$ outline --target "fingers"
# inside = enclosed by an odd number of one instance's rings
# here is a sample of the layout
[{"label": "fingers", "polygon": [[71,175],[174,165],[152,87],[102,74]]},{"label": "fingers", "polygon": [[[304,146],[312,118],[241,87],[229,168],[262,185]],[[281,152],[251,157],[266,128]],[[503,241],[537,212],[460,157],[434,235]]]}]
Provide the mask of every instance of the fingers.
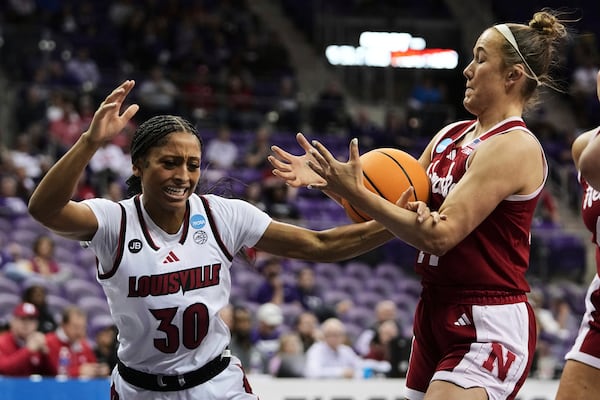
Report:
[{"label": "fingers", "polygon": [[271,148],[272,151],[276,154],[279,159],[283,159],[284,160],[289,161],[293,155],[276,145],[272,145]]},{"label": "fingers", "polygon": [[132,104],[126,109],[122,116],[127,120],[130,120],[136,114],[139,109],[139,106],[136,104]]},{"label": "fingers", "polygon": [[290,164],[284,162],[277,158],[273,156],[269,155],[268,157],[267,155],[267,159],[273,167],[279,170],[284,171],[291,171],[291,169]]},{"label": "fingers", "polygon": [[313,140],[312,143],[313,148],[310,149],[310,152],[321,165],[328,165],[336,160],[328,149],[322,144],[318,140]]},{"label": "fingers", "polygon": [[313,147],[302,133],[297,133],[296,135],[296,139],[300,146],[308,153]]},{"label": "fingers", "polygon": [[400,197],[396,202],[396,205],[401,206],[399,207],[405,208],[405,207],[409,201],[410,198],[413,197],[414,189],[411,185],[410,187],[403,192]]},{"label": "fingers", "polygon": [[350,142],[349,149],[349,161],[356,161],[360,159],[360,156],[358,146],[358,140],[357,138],[353,138]]}]

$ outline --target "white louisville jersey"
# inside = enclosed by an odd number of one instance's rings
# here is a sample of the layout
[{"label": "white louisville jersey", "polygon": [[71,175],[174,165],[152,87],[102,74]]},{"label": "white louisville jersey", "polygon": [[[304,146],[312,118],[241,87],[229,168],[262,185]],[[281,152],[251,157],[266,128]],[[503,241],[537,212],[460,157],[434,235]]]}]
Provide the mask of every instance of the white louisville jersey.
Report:
[{"label": "white louisville jersey", "polygon": [[199,368],[220,354],[229,343],[230,332],[218,313],[229,301],[231,286],[230,269],[234,255],[244,246],[254,246],[263,234],[271,220],[269,216],[247,202],[210,195],[198,196],[194,194],[188,200],[185,221],[177,234],[168,234],[155,225],[144,209],[141,195],[116,203],[107,200],[95,199],[86,201],[97,217],[99,228],[90,245],[98,257],[98,279],[104,289],[114,321],[119,331],[119,358],[128,367],[145,372],[159,374],[180,374]]}]

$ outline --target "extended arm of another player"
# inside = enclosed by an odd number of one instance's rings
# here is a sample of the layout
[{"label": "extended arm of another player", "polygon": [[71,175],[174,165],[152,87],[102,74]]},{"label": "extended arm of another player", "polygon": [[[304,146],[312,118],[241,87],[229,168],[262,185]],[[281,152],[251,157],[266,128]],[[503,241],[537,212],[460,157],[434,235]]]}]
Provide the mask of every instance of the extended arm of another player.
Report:
[{"label": "extended arm of another player", "polygon": [[316,231],[277,221],[272,221],[262,237],[255,246],[258,249],[279,256],[291,258],[321,262],[334,262],[349,259],[365,253],[380,246],[394,238],[393,234],[380,224],[374,221],[341,226],[321,231]]},{"label": "extended arm of another player", "polygon": [[[479,147],[471,159],[470,165],[465,175],[447,195],[438,212],[446,218],[436,222],[433,218],[428,218],[423,222],[418,222],[414,212],[398,207],[366,189],[363,183],[357,143],[351,145],[350,158],[347,163],[342,163],[334,159],[324,146],[316,142],[318,164],[312,167],[327,182],[326,187],[345,198],[378,221],[403,241],[423,251],[437,255],[442,255],[455,246],[479,225],[496,207],[501,201],[514,194],[531,194],[543,183],[542,152],[536,140],[526,133],[512,132],[496,138]],[[524,175],[523,171],[533,171]]]},{"label": "extended arm of another player", "polygon": [[[599,134],[596,134],[600,128],[600,127],[582,134],[580,137],[588,136],[584,147],[578,157],[574,154],[575,148],[575,142],[572,148],[575,164],[586,181],[596,190],[600,190],[600,142],[598,139]],[[600,102],[600,70],[597,75],[597,93],[598,99]]]},{"label": "extended arm of another player", "polygon": [[70,200],[86,166],[98,148],[118,134],[138,110],[138,105],[130,105],[121,116],[120,108],[125,98],[134,85],[134,81],[126,81],[107,96],[105,100],[96,111],[88,132],[83,133],[74,145],[48,172],[41,181],[33,193],[29,203],[29,212],[37,220],[50,229],[68,238],[79,240],[90,240],[97,229],[97,221],[91,209],[85,205]]}]

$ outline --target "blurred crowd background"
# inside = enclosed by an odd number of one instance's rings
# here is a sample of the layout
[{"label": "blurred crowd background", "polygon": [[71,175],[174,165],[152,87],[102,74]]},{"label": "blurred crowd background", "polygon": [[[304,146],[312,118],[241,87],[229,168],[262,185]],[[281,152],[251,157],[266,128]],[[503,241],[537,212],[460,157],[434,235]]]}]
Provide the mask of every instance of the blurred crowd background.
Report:
[{"label": "blurred crowd background", "polygon": [[[106,197],[118,201],[124,197],[124,182],[130,174],[129,141],[138,123],[150,116],[163,113],[183,115],[197,125],[204,141],[202,190],[246,199],[276,218],[318,229],[349,222],[342,208],[318,192],[305,189],[292,190],[272,177],[267,159],[271,143],[300,151],[293,138],[298,130],[325,143],[341,159],[347,157],[349,138],[358,137],[361,153],[377,147],[396,147],[418,156],[435,131],[450,121],[468,117],[461,105],[465,85],[462,70],[470,60],[472,43],[484,28],[496,22],[527,22],[542,5],[561,9],[561,2],[416,0],[397,1],[375,0],[163,0],[6,0],[0,4],[0,319],[7,332],[19,316],[12,311],[25,300],[39,306],[39,330],[49,334],[70,321],[72,313],[83,316],[87,329],[72,341],[86,340],[96,353],[95,361],[113,366],[116,337],[101,289],[95,279],[95,259],[89,250],[52,234],[27,216],[27,201],[37,182],[87,127],[100,100],[125,78],[137,80],[129,100],[142,108],[125,132],[95,155],[72,198]],[[354,370],[359,360],[372,360],[364,375],[401,376],[406,372],[414,307],[419,295],[419,281],[412,268],[416,250],[396,240],[364,256],[345,263],[320,264],[273,258],[248,250],[234,264],[231,307],[222,313],[232,328],[232,348],[253,373],[305,377],[304,366],[315,362],[316,342],[346,347],[353,354],[347,367]],[[550,178],[534,225],[530,273],[531,299],[539,313],[540,337],[533,375],[550,380],[560,375],[564,354],[573,341],[584,306],[584,293],[595,268],[589,240],[578,215],[581,197],[570,155],[570,144],[578,134],[600,124],[600,106],[596,98],[595,78],[600,64],[598,43],[600,4],[591,0],[570,2],[566,19],[575,20],[573,37],[564,54],[564,66],[556,71],[561,91],[543,90],[539,107],[526,115],[527,124],[543,143],[550,165]],[[360,32],[367,31],[406,32],[426,39],[428,48],[450,48],[459,53],[459,65],[454,70],[328,65],[324,49],[331,44],[357,45]],[[105,374],[107,369],[83,369],[85,374]]]}]

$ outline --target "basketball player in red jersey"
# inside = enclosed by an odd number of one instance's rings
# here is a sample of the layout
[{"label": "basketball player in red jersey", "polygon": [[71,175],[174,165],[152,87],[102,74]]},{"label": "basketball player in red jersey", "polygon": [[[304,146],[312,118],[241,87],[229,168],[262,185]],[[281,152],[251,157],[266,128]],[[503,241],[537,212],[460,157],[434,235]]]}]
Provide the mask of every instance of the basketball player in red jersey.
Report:
[{"label": "basketball player in red jersey", "polygon": [[[600,277],[600,190],[600,173],[599,156],[600,144],[599,139],[600,127],[586,132],[576,138],[572,146],[572,154],[575,165],[579,172],[578,179],[583,188],[583,197],[581,209],[583,221],[586,227],[592,234],[592,240],[596,247],[596,265],[597,271],[588,289],[585,302],[586,310],[581,323],[579,333],[572,348],[565,356],[566,362],[562,373],[556,400],[579,400],[600,398]],[[600,72],[597,76],[597,86],[598,98],[600,102]]]},{"label": "basketball player in red jersey", "polygon": [[530,289],[525,278],[529,260],[531,220],[547,176],[547,164],[541,145],[522,120],[522,112],[540,85],[551,84],[547,67],[555,61],[557,40],[567,36],[566,29],[551,10],[535,13],[529,25],[503,24],[493,26],[483,32],[474,46],[473,59],[463,71],[467,81],[463,105],[477,120],[457,122],[445,127],[432,139],[419,160],[426,169],[432,183],[432,195],[429,206],[438,213],[423,221],[416,221],[407,210],[395,206],[365,188],[360,164],[357,139],[351,141],[349,162],[340,162],[319,142],[313,141],[312,146],[299,134],[298,141],[307,153],[297,157],[275,146],[275,157],[270,158],[275,173],[291,185],[318,188],[346,199],[381,223],[399,238],[419,249],[416,270],[422,277],[423,290],[416,311],[413,344],[406,384],[406,397],[412,400],[469,399],[486,400],[514,399],[529,372],[535,347],[536,329],[533,308],[528,304],[526,294]]}]

